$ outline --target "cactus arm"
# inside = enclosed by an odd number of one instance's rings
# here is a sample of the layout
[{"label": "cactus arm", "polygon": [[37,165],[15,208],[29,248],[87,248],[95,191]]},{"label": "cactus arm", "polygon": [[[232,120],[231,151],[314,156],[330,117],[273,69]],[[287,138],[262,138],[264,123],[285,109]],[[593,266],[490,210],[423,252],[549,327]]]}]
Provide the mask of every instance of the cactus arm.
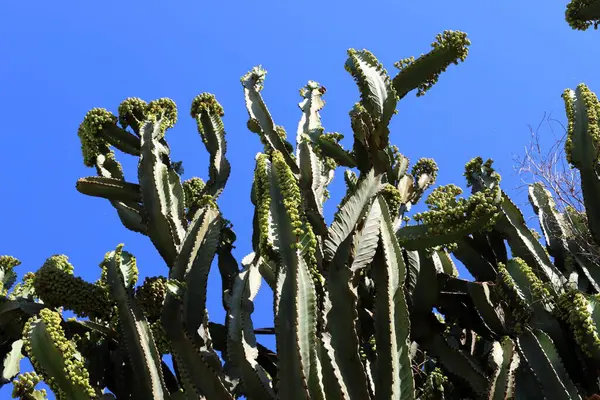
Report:
[{"label": "cactus arm", "polygon": [[596,363],[600,360],[600,302],[596,296],[588,296],[580,292],[572,290],[564,293],[558,300],[559,308],[562,319],[567,321],[571,328],[576,341],[584,354]]},{"label": "cactus arm", "polygon": [[308,141],[304,140],[298,144],[297,149],[300,172],[300,181],[299,183],[304,195],[306,206],[306,214],[318,235],[325,235],[327,232],[327,227],[323,213],[323,196],[326,184],[327,183],[322,173],[323,163],[316,155]]},{"label": "cactus arm", "polygon": [[138,175],[142,196],[147,213],[147,222],[148,234],[153,243],[168,266],[172,267],[185,232],[185,213],[183,201],[183,190],[179,177],[170,164],[164,160],[169,156],[169,150],[160,140],[164,134],[164,122],[147,120],[141,130],[142,147],[138,171]]},{"label": "cactus arm", "polygon": [[0,376],[0,388],[5,384],[9,382],[20,373],[20,362],[23,356],[22,351],[23,343],[23,339],[18,339],[13,342],[10,346],[10,350],[4,355],[2,362],[2,370]]},{"label": "cactus arm", "polygon": [[486,326],[490,330],[496,335],[501,335],[505,333],[504,321],[503,314],[500,309],[498,304],[492,299],[490,285],[486,282],[472,282],[463,280],[450,276],[446,276],[445,284],[439,289],[442,291],[453,291],[463,293],[469,296],[478,315],[482,319]]},{"label": "cactus arm", "polygon": [[341,245],[353,232],[357,223],[361,219],[364,214],[366,207],[383,187],[381,180],[381,175],[376,175],[372,169],[358,185],[356,190],[334,216],[334,220],[329,230],[329,234],[324,245],[324,253],[326,261],[331,261]]},{"label": "cactus arm", "polygon": [[549,191],[539,182],[529,186],[529,199],[535,212],[538,216],[540,224],[550,255],[554,257],[554,263],[562,273],[566,271],[566,259],[571,256],[568,253],[568,244],[566,240],[566,232],[564,226],[564,217],[560,214],[556,208],[555,203]]},{"label": "cactus arm", "polygon": [[552,341],[543,331],[526,329],[517,339],[517,343],[520,355],[527,363],[539,382],[546,398],[550,398],[558,400],[565,399],[582,399],[575,386],[569,377],[556,350]]},{"label": "cactus arm", "polygon": [[[340,396],[345,399],[371,399],[366,372],[359,355],[359,340],[355,321],[358,316],[356,304],[357,300],[356,290],[351,283],[351,272],[343,263],[338,252],[328,270],[327,281],[328,292],[325,292],[324,300],[323,319],[325,323],[325,328],[322,334],[322,342],[332,366],[333,371],[338,378],[336,382],[339,387]],[[348,239],[342,245],[343,249],[349,247]]]},{"label": "cactus arm", "polygon": [[315,151],[315,144],[323,133],[319,111],[324,107],[325,103],[322,99],[325,90],[318,82],[310,81],[299,91],[303,99],[298,105],[302,113],[297,129],[296,146],[296,157],[298,161],[300,176],[300,186],[304,193],[307,208],[306,212],[318,234],[326,234],[326,223],[324,219],[322,206],[325,188],[329,183],[329,169],[323,159],[318,157]]},{"label": "cactus arm", "polygon": [[437,34],[436,41],[431,44],[432,50],[428,53],[416,59],[412,58],[406,59],[396,63],[395,66],[401,70],[393,79],[393,85],[400,99],[404,98],[411,90],[418,89],[417,96],[421,96],[436,83],[441,73],[445,71],[450,64],[458,64],[459,61],[464,61],[468,53],[468,47],[470,43],[465,33],[458,31],[444,31],[443,34]]},{"label": "cactus arm", "polygon": [[503,191],[502,195],[501,210],[502,214],[496,226],[497,230],[504,234],[514,257],[518,257],[522,259],[533,268],[536,273],[543,281],[550,282],[552,286],[549,288],[553,294],[558,293],[565,281],[564,277],[552,263],[540,242],[535,238],[525,222],[523,215],[516,205],[515,205]]},{"label": "cactus arm", "polygon": [[376,206],[374,204],[370,208],[368,214],[365,219],[362,229],[356,233],[355,240],[355,248],[352,263],[350,269],[353,273],[367,266],[372,262],[379,244],[380,226],[380,222],[382,218],[382,211],[380,206]]},{"label": "cactus arm", "polygon": [[490,378],[490,383],[487,395],[487,400],[502,400],[514,398],[515,394],[515,379],[516,371],[520,364],[520,360],[518,352],[514,343],[509,337],[505,337],[499,342],[495,340],[489,358],[489,363],[493,371]]},{"label": "cactus arm", "polygon": [[45,379],[51,378],[50,386],[59,399],[80,400],[89,400],[96,396],[96,391],[90,386],[89,375],[77,353],[74,344],[66,339],[61,324],[62,318],[59,314],[49,309],[42,309],[38,315],[30,318],[24,328],[24,337],[25,351],[30,358],[35,369],[43,375]]},{"label": "cactus arm", "polygon": [[246,395],[252,399],[275,399],[276,397],[269,380],[264,370],[256,361],[258,353],[251,315],[254,310],[253,301],[260,287],[261,277],[255,262],[251,262],[235,279],[228,307],[228,333],[227,350],[228,358],[239,371]]},{"label": "cactus arm", "polygon": [[209,154],[211,159],[209,171],[209,178],[205,188],[205,193],[210,195],[216,198],[222,192],[230,174],[231,168],[229,161],[225,158],[226,148],[225,131],[221,117],[224,115],[223,109],[212,94],[204,93],[195,98],[192,104],[191,115],[196,119],[198,130]]},{"label": "cactus arm", "polygon": [[473,238],[469,237],[464,237],[456,242],[457,246],[453,253],[453,254],[467,269],[472,276],[478,281],[494,281],[497,274],[495,265],[482,254],[478,249],[477,244]]},{"label": "cactus arm", "polygon": [[585,30],[593,25],[596,30],[600,21],[600,2],[596,0],[571,0],[566,7],[565,18],[571,28],[579,30]]},{"label": "cactus arm", "polygon": [[165,386],[161,368],[161,357],[157,350],[148,322],[132,296],[132,284],[131,280],[132,274],[137,274],[134,257],[122,250],[124,245],[120,244],[115,251],[108,253],[104,261],[111,296],[117,303],[120,331],[124,338],[128,356],[135,376],[139,395],[144,398],[163,399],[171,398]]},{"label": "cactus arm", "polygon": [[212,360],[213,356],[212,352],[206,355],[204,350],[197,347],[193,339],[184,328],[181,310],[181,294],[170,290],[165,299],[161,319],[167,337],[170,341],[173,358],[177,365],[180,372],[179,378],[189,400],[201,396],[217,400],[223,399],[232,400],[233,398],[225,386],[221,376],[221,372],[214,369]]},{"label": "cactus arm", "polygon": [[422,250],[417,252],[408,251],[406,255],[410,254],[411,263],[407,265],[408,296],[411,304],[411,312],[414,317],[430,313],[438,300],[439,290],[439,286],[437,278],[437,273],[442,271],[437,271],[435,259],[438,254],[430,254]]},{"label": "cactus arm", "polygon": [[105,318],[109,316],[111,307],[109,298],[105,289],[97,285],[85,281],[79,277],[74,276],[70,273],[59,268],[50,262],[51,258],[35,273],[33,281],[33,286],[37,295],[48,307],[64,307],[77,313],[78,315],[95,318]]},{"label": "cactus arm", "polygon": [[375,316],[377,349],[382,351],[377,351],[377,376],[375,380],[375,392],[379,398],[410,399],[415,399],[415,389],[411,361],[409,356],[410,336],[410,320],[404,292],[404,284],[406,273],[406,268],[401,250],[393,231],[392,222],[385,200],[379,195],[373,206],[381,209],[382,216],[380,225],[381,237],[381,252],[377,266],[372,272],[377,290],[375,301]]},{"label": "cactus arm", "polygon": [[126,182],[119,179],[97,176],[92,176],[90,177],[80,178],[76,184],[76,189],[81,193],[90,196],[103,198],[115,201],[130,202],[140,203],[142,200],[140,190],[140,186],[137,184]]},{"label": "cactus arm", "polygon": [[[126,228],[142,234],[147,235],[147,229],[142,217],[145,213],[144,209],[140,204],[129,202],[123,202],[110,200],[111,203],[116,210],[121,221]],[[115,158],[112,152],[102,154],[98,154],[95,159],[95,163],[98,176],[106,178],[112,178],[122,180],[124,180],[123,172],[121,166]]]},{"label": "cactus arm", "polygon": [[100,132],[100,133],[107,142],[122,152],[135,156],[140,156],[140,138],[119,127],[115,124],[105,124]]},{"label": "cactus arm", "polygon": [[14,267],[19,266],[22,262],[14,257],[6,255],[2,255],[0,258],[0,295],[6,295],[16,281],[17,275],[15,271],[14,272]]},{"label": "cactus arm", "polygon": [[436,250],[443,272],[453,277],[458,277],[458,271],[454,262],[447,251],[441,250]]},{"label": "cactus arm", "polygon": [[[366,50],[362,50],[348,49],[348,58],[345,64],[345,68],[352,76],[356,82],[361,94],[361,103],[373,118],[383,127],[387,127],[395,111],[397,99],[396,92],[393,87],[391,80],[382,64],[377,60],[373,54]],[[380,136],[380,139],[384,139],[387,146],[387,137]]]},{"label": "cactus arm", "polygon": [[421,339],[419,343],[430,355],[437,358],[441,364],[449,374],[466,383],[468,386],[477,397],[483,397],[487,391],[488,387],[488,379],[484,370],[475,360],[471,355],[462,351],[454,344],[441,334],[437,334],[433,336]]},{"label": "cactus arm", "polygon": [[325,397],[319,377],[321,367],[316,353],[317,349],[316,325],[317,321],[317,301],[315,287],[307,264],[299,248],[299,204],[300,191],[292,172],[281,153],[274,151],[270,177],[271,210],[275,235],[278,239],[278,257],[274,298],[275,327],[277,335],[277,351],[280,362],[278,366],[278,397],[289,399],[310,397],[317,399]]},{"label": "cactus arm", "polygon": [[241,78],[241,82],[244,89],[245,102],[249,117],[248,126],[251,131],[260,135],[261,139],[265,145],[265,152],[270,154],[272,150],[280,151],[283,155],[288,165],[296,175],[299,171],[295,159],[288,150],[287,141],[281,137],[262,97],[260,93],[261,92],[267,71],[260,66],[256,66]]},{"label": "cactus arm", "polygon": [[[208,275],[219,243],[223,222],[219,212],[213,208],[209,208],[203,213],[197,213],[195,218],[190,224],[174,266],[171,277],[185,282],[186,288],[183,298],[183,318],[186,329],[190,332],[196,332],[204,324],[207,317],[206,306],[206,293]],[[203,343],[198,342],[201,346]]]},{"label": "cactus arm", "polygon": [[320,150],[323,155],[327,157],[332,158],[338,165],[353,168],[357,166],[357,162],[355,158],[351,153],[347,151],[338,143],[322,135],[317,138],[316,143]]},{"label": "cactus arm", "polygon": [[568,121],[567,138],[565,145],[566,154],[568,162],[579,170],[584,203],[587,216],[587,224],[595,242],[600,244],[600,212],[597,206],[600,202],[600,180],[597,173],[598,163],[600,155],[600,126],[599,122],[600,112],[600,103],[594,92],[590,91],[586,85],[580,83],[575,90],[566,89],[563,95]]}]

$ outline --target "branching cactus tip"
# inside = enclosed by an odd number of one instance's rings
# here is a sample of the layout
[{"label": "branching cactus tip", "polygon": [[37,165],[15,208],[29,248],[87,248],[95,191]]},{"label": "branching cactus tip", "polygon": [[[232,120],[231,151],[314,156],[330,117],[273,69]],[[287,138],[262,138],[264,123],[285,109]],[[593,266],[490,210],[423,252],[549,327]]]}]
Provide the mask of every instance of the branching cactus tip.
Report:
[{"label": "branching cactus tip", "polygon": [[134,97],[130,97],[125,100],[119,105],[118,112],[118,116],[119,122],[122,128],[125,129],[130,126],[135,130],[139,129],[139,125],[144,121],[146,112],[148,105],[145,101],[140,98]]},{"label": "branching cactus tip", "polygon": [[225,116],[224,115],[224,109],[219,103],[214,95],[209,93],[202,93],[194,98],[192,102],[190,114],[191,114],[192,118],[197,118],[202,112],[206,112],[209,114],[213,113],[221,117]]},{"label": "branching cactus tip", "polygon": [[159,98],[161,99],[154,100],[148,103],[147,109],[147,113],[148,117],[153,116],[162,122],[166,129],[171,128],[176,124],[178,118],[178,114],[176,105],[174,101],[168,98]]},{"label": "branching cactus tip", "polygon": [[92,108],[86,115],[78,130],[78,135],[80,138],[82,151],[85,165],[91,167],[95,165],[97,156],[101,154],[105,154],[110,152],[109,146],[106,140],[100,136],[100,131],[104,128],[105,124],[116,124],[118,118],[104,108]]}]

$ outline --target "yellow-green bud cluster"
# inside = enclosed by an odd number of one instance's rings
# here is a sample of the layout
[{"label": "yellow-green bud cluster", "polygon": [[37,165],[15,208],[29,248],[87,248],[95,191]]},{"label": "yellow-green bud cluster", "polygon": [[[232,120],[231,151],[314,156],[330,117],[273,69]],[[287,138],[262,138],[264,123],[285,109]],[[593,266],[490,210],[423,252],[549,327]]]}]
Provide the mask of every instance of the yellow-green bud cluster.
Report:
[{"label": "yellow-green bud cluster", "polygon": [[412,174],[418,182],[420,176],[425,175],[430,176],[432,181],[435,181],[439,169],[436,163],[433,159],[429,158],[420,158],[415,164],[412,169]]},{"label": "yellow-green bud cluster", "polygon": [[530,290],[533,301],[539,301],[546,305],[550,303],[552,299],[550,292],[538,276],[534,272],[532,268],[523,260],[520,258],[513,258],[513,260],[518,266],[520,270],[524,275],[529,285],[529,290]]},{"label": "yellow-green bud cluster", "polygon": [[600,15],[592,19],[582,19],[582,13],[586,12],[586,8],[598,7],[598,0],[571,0],[566,7],[565,18],[570,27],[577,30],[587,30],[591,25],[597,30],[600,23]]},{"label": "yellow-green bud cluster", "polygon": [[61,270],[71,275],[74,273],[74,268],[72,264],[68,261],[68,257],[65,255],[58,255],[58,254],[50,257],[45,261],[43,265],[51,266]]},{"label": "yellow-green bud cluster", "polygon": [[[301,215],[301,202],[300,191],[295,177],[279,151],[274,151],[272,155],[272,165],[277,176],[280,190],[283,198],[283,203],[285,208],[295,235],[299,238],[303,233]],[[298,248],[299,244],[297,242],[293,247]]]},{"label": "yellow-green bud cluster", "polygon": [[35,274],[33,280],[33,286],[37,295],[43,300],[46,305],[53,308],[62,307],[72,310],[80,316],[101,317],[106,316],[110,311],[110,301],[107,291],[103,288],[97,285],[89,283],[79,277],[75,277],[70,273],[63,270],[49,263],[45,263]]},{"label": "yellow-green bud cluster", "polygon": [[12,381],[13,385],[12,398],[26,399],[35,398],[33,399],[43,398],[47,398],[47,394],[45,389],[35,390],[35,386],[44,380],[35,372],[26,372],[19,375],[16,379]]},{"label": "yellow-green bud cluster", "polygon": [[158,351],[161,355],[168,354],[170,353],[171,349],[170,343],[168,339],[161,320],[160,319],[150,323],[150,329],[155,343]]},{"label": "yellow-green bud cluster", "polygon": [[154,100],[149,103],[146,110],[147,114],[147,118],[154,118],[161,121],[163,129],[167,129],[173,127],[176,123],[178,118],[178,114],[176,105],[172,99],[166,98],[159,98],[161,99]]},{"label": "yellow-green bud cluster", "polygon": [[34,283],[35,274],[32,272],[27,272],[23,277],[21,283],[16,284],[9,297],[12,299],[22,296],[26,293],[30,293],[34,290],[33,281]]},{"label": "yellow-green bud cluster", "polygon": [[422,400],[433,400],[443,398],[444,389],[445,385],[447,385],[449,381],[448,379],[439,368],[436,367],[433,371],[431,371],[427,377],[427,381],[426,381],[422,396]]},{"label": "yellow-green bud cluster", "polygon": [[193,177],[183,182],[184,199],[185,207],[189,209],[195,206],[199,206],[201,201],[203,191],[205,187],[205,183],[202,179],[197,177]]},{"label": "yellow-green bud cluster", "polygon": [[509,304],[513,321],[513,331],[516,333],[520,333],[521,323],[529,319],[532,311],[526,300],[522,297],[522,293],[503,263],[498,263],[497,267],[498,273],[496,279],[495,291],[498,296]]},{"label": "yellow-green bud cluster", "polygon": [[136,97],[126,98],[119,106],[118,111],[118,119],[121,126],[124,129],[130,126],[137,132],[139,130],[140,124],[144,121],[146,112],[148,105],[144,100]]},{"label": "yellow-green bud cluster", "polygon": [[558,316],[568,322],[572,329],[574,337],[584,354],[590,357],[598,357],[600,354],[600,337],[592,315],[594,308],[600,306],[598,298],[590,296],[589,299],[579,291],[572,289],[562,294],[558,300]]},{"label": "yellow-green bud cluster", "polygon": [[[600,129],[598,117],[600,113],[600,103],[595,93],[591,91],[584,83],[577,86],[581,94],[582,100],[585,105],[587,121],[587,133],[590,137],[597,148],[600,147]],[[576,116],[575,103],[570,89],[566,89],[562,95],[565,105],[568,123],[567,130],[567,138],[565,144],[565,151],[567,159],[571,164],[578,168],[584,167],[578,164],[578,161],[573,159],[572,155],[573,147],[573,138],[576,121]],[[598,154],[596,154],[596,161],[598,158]]]},{"label": "yellow-green bud cluster", "polygon": [[0,296],[5,296],[8,294],[8,290],[16,278],[16,274],[12,269],[22,263],[16,258],[8,255],[4,255],[0,257],[0,277],[2,274],[4,278],[0,280]]},{"label": "yellow-green bud cluster", "polygon": [[[338,164],[334,159],[323,154],[321,147],[318,144],[314,149],[315,153],[323,160],[326,169],[333,170],[337,168]],[[325,133],[320,136],[320,140],[326,141],[334,144],[338,144],[344,138],[343,134],[336,132],[332,132],[328,133]]]},{"label": "yellow-green bud cluster", "polygon": [[410,68],[420,68],[421,64],[429,63],[431,59],[435,62],[439,64],[437,70],[430,75],[429,78],[422,83],[417,88],[417,97],[422,96],[438,81],[440,74],[444,72],[451,63],[457,65],[460,61],[464,61],[468,54],[468,47],[471,43],[465,32],[447,30],[436,36],[436,40],[430,46],[434,49],[426,54],[420,56],[416,61],[414,57],[406,58],[394,64],[397,68],[403,71]]},{"label": "yellow-green bud cluster", "polygon": [[265,256],[268,255],[271,250],[269,240],[269,218],[271,202],[270,187],[270,178],[268,175],[268,156],[265,154],[259,154],[257,159],[254,182],[257,201],[258,226],[259,232],[259,245],[260,253]]},{"label": "yellow-green bud cluster", "polygon": [[135,295],[137,302],[142,308],[145,313],[148,320],[151,321],[155,321],[160,318],[163,304],[167,293],[167,278],[160,276],[156,277],[146,277],[143,284],[136,289],[136,295]]},{"label": "yellow-green bud cluster", "polygon": [[104,108],[92,108],[86,115],[78,130],[78,135],[81,142],[81,147],[85,165],[91,167],[95,165],[96,157],[100,154],[105,154],[110,152],[109,145],[100,133],[106,124],[116,124],[118,118]]},{"label": "yellow-green bud cluster", "polygon": [[443,235],[461,231],[467,231],[473,229],[479,225],[482,230],[489,229],[494,223],[498,215],[498,205],[496,204],[494,192],[490,190],[475,193],[467,199],[462,198],[457,200],[452,196],[457,192],[451,184],[449,188],[445,187],[437,188],[441,190],[431,194],[435,197],[427,199],[427,204],[432,204],[434,208],[425,212],[416,214],[414,218],[416,221],[425,223],[429,226],[428,233],[434,235]]},{"label": "yellow-green bud cluster", "polygon": [[59,399],[63,400],[68,400],[66,394],[58,385],[54,377],[48,376],[34,354],[31,341],[31,336],[34,330],[43,329],[55,349],[60,352],[64,361],[64,372],[66,379],[70,381],[72,385],[79,386],[89,397],[95,397],[96,393],[90,384],[89,379],[89,373],[85,367],[73,343],[66,339],[64,332],[61,326],[62,318],[60,314],[49,309],[42,309],[37,316],[31,317],[24,326],[23,334],[24,344],[24,349],[36,371],[44,377],[44,381],[50,386]]},{"label": "yellow-green bud cluster", "polygon": [[388,206],[390,212],[390,216],[394,219],[398,216],[399,211],[402,201],[402,196],[399,190],[394,186],[390,184],[386,184],[382,189],[381,194],[383,198]]},{"label": "yellow-green bud cluster", "polygon": [[4,255],[0,256],[0,270],[6,271],[20,265],[21,261],[14,257],[7,255]]},{"label": "yellow-green bud cluster", "polygon": [[467,184],[469,187],[473,185],[478,177],[482,175],[490,178],[497,183],[499,183],[501,179],[500,175],[496,173],[493,167],[493,159],[488,159],[485,163],[481,157],[475,157],[467,163],[466,162],[464,175],[467,181]]},{"label": "yellow-green bud cluster", "polygon": [[192,102],[190,114],[192,118],[196,119],[201,113],[205,112],[208,114],[213,114],[217,115],[221,117],[224,116],[224,109],[216,99],[214,95],[209,93],[202,93],[194,98]]}]

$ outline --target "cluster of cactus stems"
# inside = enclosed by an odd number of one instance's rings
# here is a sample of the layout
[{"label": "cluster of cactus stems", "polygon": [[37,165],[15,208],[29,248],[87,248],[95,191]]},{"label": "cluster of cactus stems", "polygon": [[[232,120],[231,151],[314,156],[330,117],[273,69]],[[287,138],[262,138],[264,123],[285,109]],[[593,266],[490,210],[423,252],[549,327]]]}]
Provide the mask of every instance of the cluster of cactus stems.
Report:
[{"label": "cluster of cactus stems", "polygon": [[[0,351],[3,357],[1,385],[13,381],[15,399],[45,399],[46,392],[35,388],[43,379],[59,399],[259,399],[581,399],[600,392],[600,266],[584,256],[564,220],[572,216],[558,212],[548,191],[538,184],[530,186],[530,199],[544,233],[538,239],[526,224],[523,215],[503,190],[491,162],[475,157],[464,168],[469,197],[455,184],[435,188],[425,200],[428,210],[409,217],[410,207],[420,201],[436,179],[438,169],[433,159],[419,159],[409,171],[409,160],[389,143],[389,124],[399,100],[412,90],[424,95],[450,64],[465,60],[469,43],[465,33],[448,31],[438,36],[428,54],[398,62],[399,73],[393,79],[370,51],[350,49],[345,66],[356,82],[361,96],[350,112],[354,140],[351,150],[342,148],[340,133],[326,133],[320,120],[325,88],[313,80],[301,89],[301,114],[294,147],[283,128],[275,123],[261,95],[267,71],[257,66],[241,78],[251,131],[258,134],[265,150],[257,155],[253,184],[247,188],[254,207],[252,252],[238,264],[231,253],[236,236],[217,203],[229,176],[222,108],[213,95],[205,93],[194,98],[190,113],[211,159],[207,182],[197,177],[181,182],[181,163],[172,162],[165,133],[177,122],[177,108],[169,98],[147,102],[129,97],[118,107],[118,117],[104,109],[92,109],[79,128],[84,164],[96,168],[97,175],[77,180],[77,191],[111,202],[124,226],[149,238],[166,264],[164,275],[147,278],[139,285],[136,258],[119,245],[100,261],[100,278],[92,284],[77,277],[66,256],[55,255],[16,285],[17,258],[0,256]],[[600,246],[600,180],[597,175],[600,103],[593,93],[583,85],[564,93],[569,124],[568,159],[581,173],[586,210],[583,226]],[[253,324],[254,299],[263,281],[273,289],[274,328],[256,329]],[[223,324],[210,321],[206,308],[208,274],[216,263],[222,279]],[[328,187],[338,167],[345,167],[346,192],[330,225],[322,213]],[[137,182],[127,181],[113,149],[139,158]],[[276,350],[268,349],[257,342],[256,333],[275,334]],[[454,259],[462,263],[475,280],[459,279]],[[21,358],[31,359],[35,372],[20,373]],[[65,318],[62,310],[71,310],[77,317]],[[172,367],[165,362],[165,355],[172,355]]]}]

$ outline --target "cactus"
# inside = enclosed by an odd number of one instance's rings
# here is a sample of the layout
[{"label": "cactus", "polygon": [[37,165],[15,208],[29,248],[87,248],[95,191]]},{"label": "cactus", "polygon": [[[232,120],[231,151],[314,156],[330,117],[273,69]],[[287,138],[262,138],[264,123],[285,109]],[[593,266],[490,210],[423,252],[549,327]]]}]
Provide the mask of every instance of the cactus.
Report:
[{"label": "cactus", "polygon": [[[410,168],[409,160],[391,143],[389,125],[398,101],[416,88],[418,97],[428,91],[450,64],[465,60],[469,41],[464,33],[449,31],[439,34],[429,54],[399,62],[400,71],[393,79],[370,51],[350,49],[345,67],[358,86],[360,98],[350,113],[354,141],[351,150],[342,148],[340,132],[327,133],[321,123],[325,87],[311,80],[300,91],[300,115],[295,148],[269,112],[262,94],[267,71],[257,66],[240,79],[249,116],[248,129],[258,135],[265,149],[257,155],[250,198],[255,207],[251,253],[238,265],[231,252],[237,237],[217,203],[230,175],[222,108],[212,94],[203,93],[193,100],[190,113],[211,159],[207,178],[181,179],[181,163],[171,162],[167,134],[179,117],[172,100],[128,98],[118,107],[118,117],[103,109],[92,109],[79,128],[84,164],[95,168],[98,175],[78,180],[78,192],[110,201],[125,227],[148,237],[164,261],[166,273],[137,282],[140,265],[121,245],[104,255],[96,283],[82,281],[65,255],[53,255],[34,273],[29,273],[15,286],[17,258],[0,256],[0,352],[4,358],[1,385],[13,381],[13,397],[42,400],[47,395],[34,387],[43,379],[58,398],[231,399],[243,396],[250,399],[437,399],[582,398],[598,392],[600,271],[598,264],[580,251],[583,244],[574,237],[574,228],[598,240],[597,181],[598,99],[584,86],[564,94],[569,122],[568,157],[581,172],[586,202],[586,214],[556,210],[549,192],[537,183],[530,188],[530,199],[543,233],[536,236],[501,185],[491,161],[477,157],[466,163],[464,176],[471,193],[463,199],[458,185],[437,186],[426,198],[427,211],[410,216],[411,207],[423,199],[437,177],[438,167],[432,159],[421,158]],[[216,258],[222,281],[223,325],[211,321],[206,308],[208,276]],[[254,301],[263,279],[273,291],[274,328],[254,328]],[[322,215],[328,188],[338,168],[343,166],[347,189],[330,226]],[[137,182],[126,181],[114,149],[138,158]],[[276,352],[257,343],[258,334],[275,334]],[[460,279],[452,255],[473,274],[475,281]],[[19,373],[23,355],[32,360],[35,372]],[[75,318],[63,319],[63,309],[74,311]],[[173,366],[169,368],[162,357],[172,355]]]}]

